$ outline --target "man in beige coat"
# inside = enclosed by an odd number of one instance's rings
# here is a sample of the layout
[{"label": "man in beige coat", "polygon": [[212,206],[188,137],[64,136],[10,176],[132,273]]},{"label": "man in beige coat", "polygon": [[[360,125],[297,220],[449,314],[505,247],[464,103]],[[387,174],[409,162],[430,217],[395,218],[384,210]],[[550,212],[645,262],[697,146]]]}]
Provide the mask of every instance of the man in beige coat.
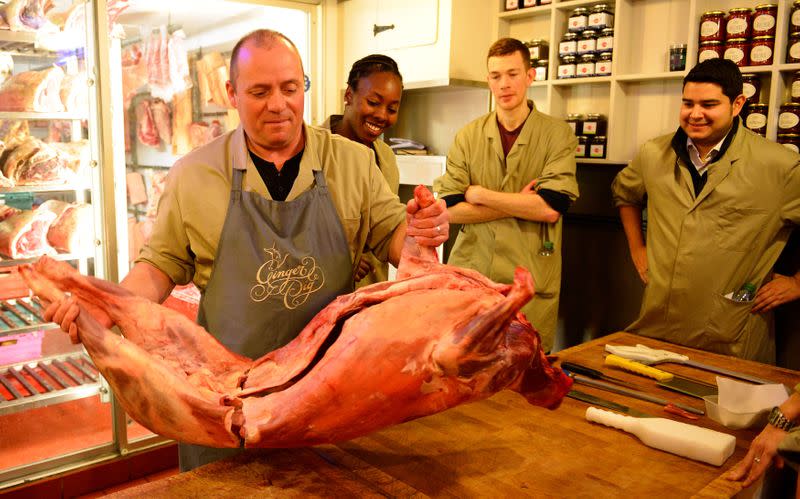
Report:
[{"label": "man in beige coat", "polygon": [[[770,312],[775,306],[800,297],[800,275],[782,276],[771,271],[792,230],[800,221],[800,155],[745,129],[738,116],[744,103],[741,75],[737,66],[728,60],[712,59],[699,64],[685,77],[678,132],[647,141],[634,161],[617,175],[612,187],[636,269],[646,286],[639,318],[626,329],[631,332],[710,351],[770,363],[775,362],[775,344]],[[731,295],[747,282],[759,288],[754,299],[748,302],[733,301]],[[646,245],[642,232],[642,207],[647,206]]]},{"label": "man in beige coat", "polygon": [[518,40],[506,38],[496,41],[489,50],[487,61],[489,86],[495,99],[497,110],[473,121],[459,131],[448,154],[447,172],[434,183],[434,189],[447,204],[452,222],[463,224],[447,263],[477,270],[495,281],[511,283],[516,265],[530,269],[535,281],[536,295],[522,311],[542,336],[542,346],[546,351],[552,348],[556,329],[561,273],[561,216],[578,196],[574,155],[577,140],[566,122],[538,112],[525,94],[533,79],[529,50]]}]

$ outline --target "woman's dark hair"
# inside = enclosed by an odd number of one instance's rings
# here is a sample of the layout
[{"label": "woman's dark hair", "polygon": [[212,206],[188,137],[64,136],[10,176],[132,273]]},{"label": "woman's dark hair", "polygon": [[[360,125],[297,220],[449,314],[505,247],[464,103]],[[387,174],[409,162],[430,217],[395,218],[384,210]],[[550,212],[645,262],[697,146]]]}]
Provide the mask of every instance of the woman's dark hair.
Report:
[{"label": "woman's dark hair", "polygon": [[738,66],[732,60],[717,58],[713,58],[704,61],[696,65],[686,76],[683,81],[684,87],[688,82],[701,83],[712,83],[720,86],[723,94],[727,96],[732,103],[737,97],[743,93],[743,80]]},{"label": "woman's dark hair", "polygon": [[352,66],[348,76],[347,84],[353,91],[357,90],[358,81],[375,73],[384,72],[389,72],[397,76],[402,84],[402,76],[399,71],[397,64],[392,58],[381,54],[371,54],[355,62]]}]

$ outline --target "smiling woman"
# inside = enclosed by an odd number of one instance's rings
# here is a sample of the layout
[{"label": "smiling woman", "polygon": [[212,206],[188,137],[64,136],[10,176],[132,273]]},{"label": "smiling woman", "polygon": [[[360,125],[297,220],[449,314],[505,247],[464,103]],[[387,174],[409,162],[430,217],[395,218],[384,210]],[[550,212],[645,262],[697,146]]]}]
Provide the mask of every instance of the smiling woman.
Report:
[{"label": "smiling woman", "polygon": [[[402,78],[396,62],[386,55],[373,54],[356,61],[350,69],[345,94],[345,107],[342,115],[333,115],[322,125],[337,134],[365,145],[374,151],[377,163],[392,192],[397,195],[399,187],[399,171],[393,151],[380,137],[384,131],[394,125],[398,119],[403,87]],[[377,260],[371,252],[365,250],[364,255],[358,265],[356,277],[359,287],[388,279],[388,265]]]}]

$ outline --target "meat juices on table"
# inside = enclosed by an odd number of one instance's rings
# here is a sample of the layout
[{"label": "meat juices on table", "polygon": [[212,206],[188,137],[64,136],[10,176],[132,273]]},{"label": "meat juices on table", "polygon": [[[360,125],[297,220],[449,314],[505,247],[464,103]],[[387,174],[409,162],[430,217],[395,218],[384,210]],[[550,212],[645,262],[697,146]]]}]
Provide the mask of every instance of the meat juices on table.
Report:
[{"label": "meat juices on table", "polygon": [[[377,283],[336,299],[313,318],[295,340],[255,361],[232,353],[198,325],[177,312],[135,296],[115,284],[79,274],[66,263],[45,258],[20,270],[34,292],[47,301],[59,300],[69,290],[85,309],[77,318],[78,336],[130,416],[157,434],[185,442],[218,447],[294,447],[342,441],[472,401],[484,399],[505,388],[521,393],[529,403],[555,409],[571,386],[571,380],[547,361],[536,332],[518,310],[533,296],[533,283],[529,271],[518,267],[513,285],[496,284],[475,271],[439,264],[432,248],[422,248],[407,236],[400,264],[399,281]],[[124,338],[102,327],[94,316],[106,315],[119,326]],[[424,207],[434,202],[432,194],[421,185],[414,191],[418,203]]]}]

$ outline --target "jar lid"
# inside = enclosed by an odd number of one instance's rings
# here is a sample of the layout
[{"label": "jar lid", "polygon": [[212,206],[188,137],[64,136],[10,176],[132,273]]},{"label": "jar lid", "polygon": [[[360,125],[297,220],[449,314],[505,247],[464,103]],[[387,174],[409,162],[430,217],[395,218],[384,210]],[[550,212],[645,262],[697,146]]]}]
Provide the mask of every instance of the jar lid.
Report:
[{"label": "jar lid", "polygon": [[581,37],[584,38],[596,38],[596,35],[594,31],[592,30],[586,30],[581,33]]},{"label": "jar lid", "polygon": [[741,8],[733,8],[729,10],[729,14],[740,13],[746,13],[750,14],[751,10],[750,8],[739,7]]},{"label": "jar lid", "polygon": [[[727,39],[726,43],[730,44],[731,43],[747,43],[747,38],[730,38],[728,39]],[[773,37],[756,37],[759,38],[775,38]]]},{"label": "jar lid", "polygon": [[602,114],[596,113],[587,113],[587,119],[593,120],[597,120],[602,118]]},{"label": "jar lid", "polygon": [[576,57],[572,55],[566,55],[561,57],[561,61],[566,64],[573,63],[576,61]]},{"label": "jar lid", "polygon": [[581,57],[582,61],[585,62],[593,61],[596,59],[595,58],[594,54],[582,54]]},{"label": "jar lid", "polygon": [[607,51],[600,53],[599,56],[601,60],[612,60],[613,56],[613,52],[611,51]]},{"label": "jar lid", "polygon": [[707,46],[718,45],[722,45],[722,42],[720,41],[704,41],[699,44],[700,47]]},{"label": "jar lid", "polygon": [[756,109],[756,108],[760,110],[762,109],[766,110],[767,106],[767,104],[759,103],[752,103],[748,106],[750,106],[750,109]]},{"label": "jar lid", "polygon": [[757,74],[749,73],[744,73],[741,75],[742,79],[758,79],[758,75]]},{"label": "jar lid", "polygon": [[[601,33],[604,35],[613,35],[614,30],[613,27],[608,27],[603,29],[602,28]],[[800,0],[796,0],[799,2],[800,2]]]},{"label": "jar lid", "polygon": [[720,15],[724,16],[724,12],[720,10],[715,10],[711,11],[703,12],[702,17],[711,16],[720,16]]},{"label": "jar lid", "polygon": [[603,4],[598,4],[594,6],[591,8],[592,12],[600,12],[610,10],[610,8],[608,4],[607,4],[601,3]]},{"label": "jar lid", "polygon": [[681,48],[686,48],[687,45],[683,43],[671,43],[669,47],[670,49]]},{"label": "jar lid", "polygon": [[755,10],[768,10],[777,9],[779,5],[775,4],[759,4],[761,5],[756,5]]},{"label": "jar lid", "polygon": [[796,140],[800,139],[800,135],[796,134],[778,134],[777,137],[780,141],[781,138],[789,140]]},{"label": "jar lid", "polygon": [[567,118],[568,120],[572,119],[576,119],[578,120],[583,119],[583,115],[579,113],[569,113],[567,114]]},{"label": "jar lid", "polygon": [[570,16],[580,15],[585,14],[586,14],[590,11],[586,8],[582,7],[578,7],[573,10]]},{"label": "jar lid", "polygon": [[601,140],[605,140],[606,138],[606,136],[602,135],[596,135],[595,137],[594,135],[594,140],[598,141]]},{"label": "jar lid", "polygon": [[562,40],[575,39],[577,38],[577,33],[571,32],[567,32],[563,35]]},{"label": "jar lid", "polygon": [[781,108],[800,108],[800,103],[792,102],[786,102],[780,105]]},{"label": "jar lid", "polygon": [[793,5],[792,3],[793,7],[800,7],[800,0],[794,0]]},{"label": "jar lid", "polygon": [[759,40],[763,41],[770,40],[774,41],[775,37],[776,36],[757,36],[759,37],[754,37],[752,40],[754,41]]},{"label": "jar lid", "polygon": [[546,66],[548,65],[548,59],[538,59],[540,60],[536,61],[536,65],[537,67]]},{"label": "jar lid", "polygon": [[533,39],[528,42],[531,45],[542,45],[548,43],[543,39]]}]

